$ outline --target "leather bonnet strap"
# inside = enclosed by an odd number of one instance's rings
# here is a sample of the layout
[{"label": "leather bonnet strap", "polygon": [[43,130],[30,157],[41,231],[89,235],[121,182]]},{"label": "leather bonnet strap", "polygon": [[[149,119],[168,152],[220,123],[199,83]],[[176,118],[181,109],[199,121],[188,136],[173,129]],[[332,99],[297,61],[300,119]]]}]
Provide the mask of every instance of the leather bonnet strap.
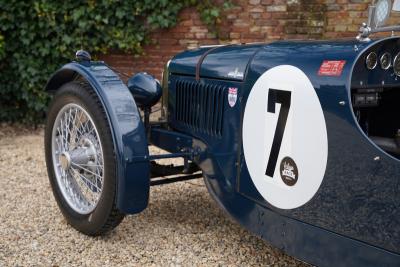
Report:
[{"label": "leather bonnet strap", "polygon": [[197,64],[196,69],[195,77],[196,81],[199,81],[200,79],[200,72],[201,66],[207,55],[208,55],[215,50],[222,47],[232,46],[236,44],[231,44],[229,45],[223,45],[221,46],[219,45],[215,47],[213,47],[205,52],[199,59]]}]

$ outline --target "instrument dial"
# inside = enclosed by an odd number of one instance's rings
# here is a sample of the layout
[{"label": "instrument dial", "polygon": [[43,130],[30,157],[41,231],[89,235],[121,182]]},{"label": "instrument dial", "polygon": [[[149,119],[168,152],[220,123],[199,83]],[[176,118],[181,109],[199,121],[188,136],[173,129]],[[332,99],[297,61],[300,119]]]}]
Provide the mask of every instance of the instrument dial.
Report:
[{"label": "instrument dial", "polygon": [[390,53],[386,52],[381,56],[380,61],[381,68],[385,70],[389,69],[391,65],[392,57]]},{"label": "instrument dial", "polygon": [[400,76],[400,51],[395,57],[393,62],[393,66],[394,72],[397,76]]},{"label": "instrument dial", "polygon": [[374,52],[370,52],[372,53],[369,53],[366,59],[366,65],[369,70],[374,70],[377,65],[378,57],[376,53]]}]

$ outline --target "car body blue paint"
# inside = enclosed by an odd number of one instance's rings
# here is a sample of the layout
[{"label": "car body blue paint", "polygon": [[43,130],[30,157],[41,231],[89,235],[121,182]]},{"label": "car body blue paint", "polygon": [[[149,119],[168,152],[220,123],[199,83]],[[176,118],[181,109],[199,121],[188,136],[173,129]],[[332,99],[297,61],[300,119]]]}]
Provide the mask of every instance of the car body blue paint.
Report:
[{"label": "car body blue paint", "polygon": [[78,63],[75,62],[64,65],[60,70],[55,73],[46,85],[46,90],[51,91],[57,90],[63,84],[74,80],[79,77],[81,77],[88,82],[97,94],[101,101],[105,109],[111,128],[115,146],[115,153],[117,161],[117,176],[118,180],[117,191],[117,206],[122,212],[129,213],[136,213],[141,211],[147,207],[149,195],[149,168],[148,161],[138,162],[133,163],[133,159],[138,158],[146,159],[149,155],[147,142],[143,124],[141,120],[139,111],[131,94],[126,86],[114,72],[103,63],[99,62],[88,62]]},{"label": "car body blue paint", "polygon": [[[217,48],[203,60],[209,64],[200,70],[201,77],[199,85],[218,84],[222,86],[238,88],[238,103],[234,108],[224,105],[223,133],[219,138],[200,131],[191,125],[178,120],[174,116],[176,109],[176,84],[181,80],[195,83],[194,70],[196,61],[200,58],[199,52],[185,52],[177,56],[171,61],[170,91],[169,108],[170,112],[169,125],[177,131],[193,136],[206,143],[209,157],[200,166],[204,173],[207,186],[220,204],[233,217],[248,229],[291,254],[315,264],[334,266],[338,263],[353,265],[373,266],[380,263],[395,266],[400,264],[400,200],[399,196],[400,166],[399,161],[380,149],[368,139],[357,124],[352,110],[350,96],[351,84],[359,81],[358,73],[365,72],[364,57],[367,51],[381,47],[389,47],[394,51],[398,46],[398,37],[362,43],[355,40],[333,41],[278,42],[254,48],[254,56],[245,55],[241,59],[239,50],[243,50],[243,45],[237,45],[237,57],[229,65],[221,66],[219,52],[224,53],[226,48]],[[256,80],[266,71],[278,65],[292,65],[301,69],[308,77],[314,86],[324,112],[328,134],[328,163],[323,183],[314,198],[302,207],[292,210],[280,210],[267,203],[257,191],[250,177],[243,154],[241,130],[242,118],[247,98]],[[342,74],[338,77],[317,75],[323,60],[346,60]],[[229,79],[221,73],[228,73],[235,66],[242,66],[243,62],[248,62],[247,75],[242,82]],[[382,74],[376,69],[377,74],[363,83],[379,84]],[[397,80],[386,73],[386,82],[398,84]],[[235,46],[229,46],[229,52],[234,53]],[[214,72],[210,66],[219,66]],[[264,214],[263,220],[259,218],[260,214]],[[188,68],[184,70],[184,64],[188,64]],[[345,105],[338,104],[344,100]],[[308,240],[313,237],[319,240]]]},{"label": "car body blue paint", "polygon": [[181,53],[176,55],[170,63],[169,66],[169,71],[172,73],[178,73],[181,75],[186,75],[193,76],[195,73],[197,64],[202,55],[212,48],[210,47],[206,47],[202,48],[199,48],[187,51]]},{"label": "car body blue paint", "polygon": [[[400,227],[389,227],[400,222],[400,201],[399,194],[400,162],[381,150],[369,140],[361,130],[356,121],[351,106],[350,91],[353,70],[357,73],[362,70],[353,67],[363,68],[365,60],[361,60],[361,65],[356,63],[359,58],[372,48],[387,42],[398,41],[397,37],[365,44],[361,44],[356,41],[350,42],[337,43],[328,48],[329,42],[319,47],[317,43],[308,43],[304,46],[299,43],[279,43],[268,46],[253,60],[249,76],[255,79],[262,73],[275,65],[286,64],[296,66],[303,70],[312,82],[322,105],[327,126],[328,140],[328,164],[323,182],[318,192],[310,202],[300,208],[289,211],[278,210],[264,202],[251,186],[251,181],[245,165],[240,176],[240,192],[258,201],[267,207],[286,216],[377,246],[400,254]],[[323,60],[346,60],[346,65],[341,76],[337,77],[318,76],[318,72]],[[345,106],[340,105],[341,100],[347,102]],[[376,157],[380,157],[381,161],[374,161]],[[264,62],[271,62],[265,68]],[[386,76],[390,76],[388,70]]]},{"label": "car body blue paint", "polygon": [[194,74],[199,60],[203,53],[210,52],[204,59],[201,65],[200,76],[204,78],[215,78],[227,80],[243,81],[247,68],[248,64],[256,52],[266,44],[252,44],[250,45],[231,45],[212,48],[210,47],[189,50],[175,56],[172,60],[169,68],[171,73],[185,74],[190,76]]}]

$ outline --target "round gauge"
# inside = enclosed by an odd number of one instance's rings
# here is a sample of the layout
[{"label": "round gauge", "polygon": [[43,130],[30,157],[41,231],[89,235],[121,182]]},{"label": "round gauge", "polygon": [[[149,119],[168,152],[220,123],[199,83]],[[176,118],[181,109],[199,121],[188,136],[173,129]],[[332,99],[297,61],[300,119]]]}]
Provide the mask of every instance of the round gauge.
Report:
[{"label": "round gauge", "polygon": [[375,68],[377,65],[378,58],[376,53],[374,52],[370,52],[372,53],[369,53],[366,59],[366,65],[369,70],[375,69]]},{"label": "round gauge", "polygon": [[391,65],[392,57],[390,53],[386,52],[381,56],[380,61],[381,68],[385,70],[389,69],[389,68]]},{"label": "round gauge", "polygon": [[400,76],[400,53],[398,53],[395,57],[393,62],[393,66],[394,72],[397,76]]}]

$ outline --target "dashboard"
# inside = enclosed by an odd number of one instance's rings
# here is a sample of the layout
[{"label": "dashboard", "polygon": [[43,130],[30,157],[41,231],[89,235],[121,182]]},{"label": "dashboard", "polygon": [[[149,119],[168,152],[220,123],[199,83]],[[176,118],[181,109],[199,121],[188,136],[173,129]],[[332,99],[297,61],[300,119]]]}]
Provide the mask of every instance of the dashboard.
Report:
[{"label": "dashboard", "polygon": [[400,39],[390,39],[379,43],[373,46],[363,53],[363,54],[358,60],[353,70],[352,83],[351,82],[352,88],[384,87],[397,86],[400,82]]},{"label": "dashboard", "polygon": [[400,122],[397,117],[400,112],[400,42],[399,38],[382,41],[371,47],[361,55],[353,69],[351,87],[351,96],[353,111],[358,123],[360,127],[370,140],[383,150],[394,157],[400,160]]}]

